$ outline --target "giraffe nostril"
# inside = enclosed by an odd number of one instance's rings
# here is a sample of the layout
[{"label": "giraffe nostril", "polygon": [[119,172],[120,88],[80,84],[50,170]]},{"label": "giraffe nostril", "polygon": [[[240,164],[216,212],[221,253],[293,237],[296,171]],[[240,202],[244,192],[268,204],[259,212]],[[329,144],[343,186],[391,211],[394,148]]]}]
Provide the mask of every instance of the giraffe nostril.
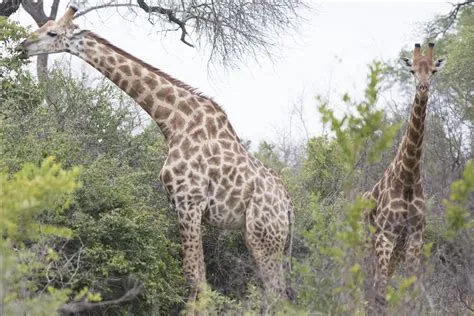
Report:
[{"label": "giraffe nostril", "polygon": [[423,84],[424,85],[418,85],[417,89],[422,92],[426,92],[428,90],[428,86]]}]

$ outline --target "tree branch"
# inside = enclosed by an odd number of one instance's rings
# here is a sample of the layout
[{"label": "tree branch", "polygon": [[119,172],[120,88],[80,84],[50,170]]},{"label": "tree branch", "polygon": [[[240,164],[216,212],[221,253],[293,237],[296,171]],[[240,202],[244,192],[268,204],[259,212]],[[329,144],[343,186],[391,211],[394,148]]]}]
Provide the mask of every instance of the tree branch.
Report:
[{"label": "tree branch", "polygon": [[45,14],[43,6],[43,0],[33,1],[35,0],[23,0],[22,3],[23,7],[31,17],[35,20],[36,24],[40,27],[44,25],[50,18]]},{"label": "tree branch", "polygon": [[456,19],[461,8],[468,5],[472,3],[474,3],[474,0],[467,0],[467,1],[460,3],[454,5],[454,7],[448,15],[447,17],[448,25],[447,23],[446,29],[449,29],[452,25]]},{"label": "tree branch", "polygon": [[191,47],[195,47],[191,43],[187,42],[186,38],[187,32],[185,22],[179,19],[175,16],[175,12],[173,10],[164,8],[160,6],[150,6],[146,4],[144,0],[137,0],[137,2],[140,8],[141,8],[146,12],[150,14],[153,13],[158,13],[167,16],[169,21],[174,23],[178,25],[181,30],[181,36],[180,40],[187,45]]},{"label": "tree branch", "polygon": [[53,4],[52,4],[50,13],[49,18],[53,20],[55,20],[57,15],[58,8],[60,1],[61,0],[54,0]]},{"label": "tree branch", "polygon": [[134,4],[128,3],[117,4],[113,4],[113,1],[108,2],[108,3],[91,7],[87,8],[87,9],[80,11],[75,14],[74,19],[75,19],[88,13],[92,11],[106,8],[119,7],[139,7],[139,6]]},{"label": "tree branch", "polygon": [[2,0],[2,2],[0,4],[0,16],[8,17],[14,13],[18,10],[21,4],[21,0]]},{"label": "tree branch", "polygon": [[125,303],[130,301],[134,299],[143,292],[144,286],[142,282],[138,282],[121,297],[117,299],[98,302],[90,302],[86,301],[78,302],[74,302],[68,303],[62,306],[58,309],[58,313],[62,315],[67,315],[74,314],[82,312],[93,309],[100,308],[105,306],[114,305]]}]

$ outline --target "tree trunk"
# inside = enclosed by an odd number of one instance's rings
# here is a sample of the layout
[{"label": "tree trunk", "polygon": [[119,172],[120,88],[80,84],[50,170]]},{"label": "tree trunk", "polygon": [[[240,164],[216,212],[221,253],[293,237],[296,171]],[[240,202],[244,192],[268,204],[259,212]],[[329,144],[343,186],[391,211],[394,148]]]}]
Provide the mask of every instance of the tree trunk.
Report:
[{"label": "tree trunk", "polygon": [[39,55],[37,58],[37,72],[38,80],[40,83],[44,83],[46,79],[47,81],[48,75],[48,55]]}]

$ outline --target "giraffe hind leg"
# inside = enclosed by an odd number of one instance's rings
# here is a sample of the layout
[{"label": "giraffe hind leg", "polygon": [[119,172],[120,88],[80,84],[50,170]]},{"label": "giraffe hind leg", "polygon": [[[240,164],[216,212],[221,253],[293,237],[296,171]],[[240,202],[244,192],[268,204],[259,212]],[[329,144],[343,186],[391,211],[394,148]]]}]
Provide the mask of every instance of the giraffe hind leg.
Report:
[{"label": "giraffe hind leg", "polygon": [[246,244],[254,259],[257,266],[257,270],[263,286],[263,314],[267,313],[276,300],[281,299],[285,294],[285,284],[283,272],[283,251],[288,231],[288,222],[283,222],[276,225],[265,222],[262,211],[258,210],[255,205],[247,211],[245,238]]},{"label": "giraffe hind leg", "polygon": [[256,264],[258,273],[263,286],[263,304],[261,312],[264,315],[271,312],[272,308],[278,300],[284,297],[284,291],[285,287],[284,283],[282,251],[265,249],[263,248],[256,248],[251,251]]}]

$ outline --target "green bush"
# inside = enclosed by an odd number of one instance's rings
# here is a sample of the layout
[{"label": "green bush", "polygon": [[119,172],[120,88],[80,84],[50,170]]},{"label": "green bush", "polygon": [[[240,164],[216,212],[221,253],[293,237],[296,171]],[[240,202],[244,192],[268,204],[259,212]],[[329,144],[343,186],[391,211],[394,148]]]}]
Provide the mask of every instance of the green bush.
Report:
[{"label": "green bush", "polygon": [[54,162],[53,158],[49,157],[42,162],[40,167],[30,164],[25,164],[20,171],[12,175],[6,170],[1,170],[0,179],[0,198],[2,202],[0,208],[0,231],[2,235],[0,242],[0,310],[2,315],[49,315],[54,314],[58,307],[66,301],[70,292],[69,289],[58,289],[52,284],[47,281],[50,275],[49,267],[59,260],[59,255],[52,246],[59,240],[70,239],[74,233],[68,228],[43,223],[40,219],[46,212],[58,215],[64,213],[72,201],[74,192],[79,186],[77,179],[80,171],[77,167],[69,171],[63,170],[60,165]]}]

